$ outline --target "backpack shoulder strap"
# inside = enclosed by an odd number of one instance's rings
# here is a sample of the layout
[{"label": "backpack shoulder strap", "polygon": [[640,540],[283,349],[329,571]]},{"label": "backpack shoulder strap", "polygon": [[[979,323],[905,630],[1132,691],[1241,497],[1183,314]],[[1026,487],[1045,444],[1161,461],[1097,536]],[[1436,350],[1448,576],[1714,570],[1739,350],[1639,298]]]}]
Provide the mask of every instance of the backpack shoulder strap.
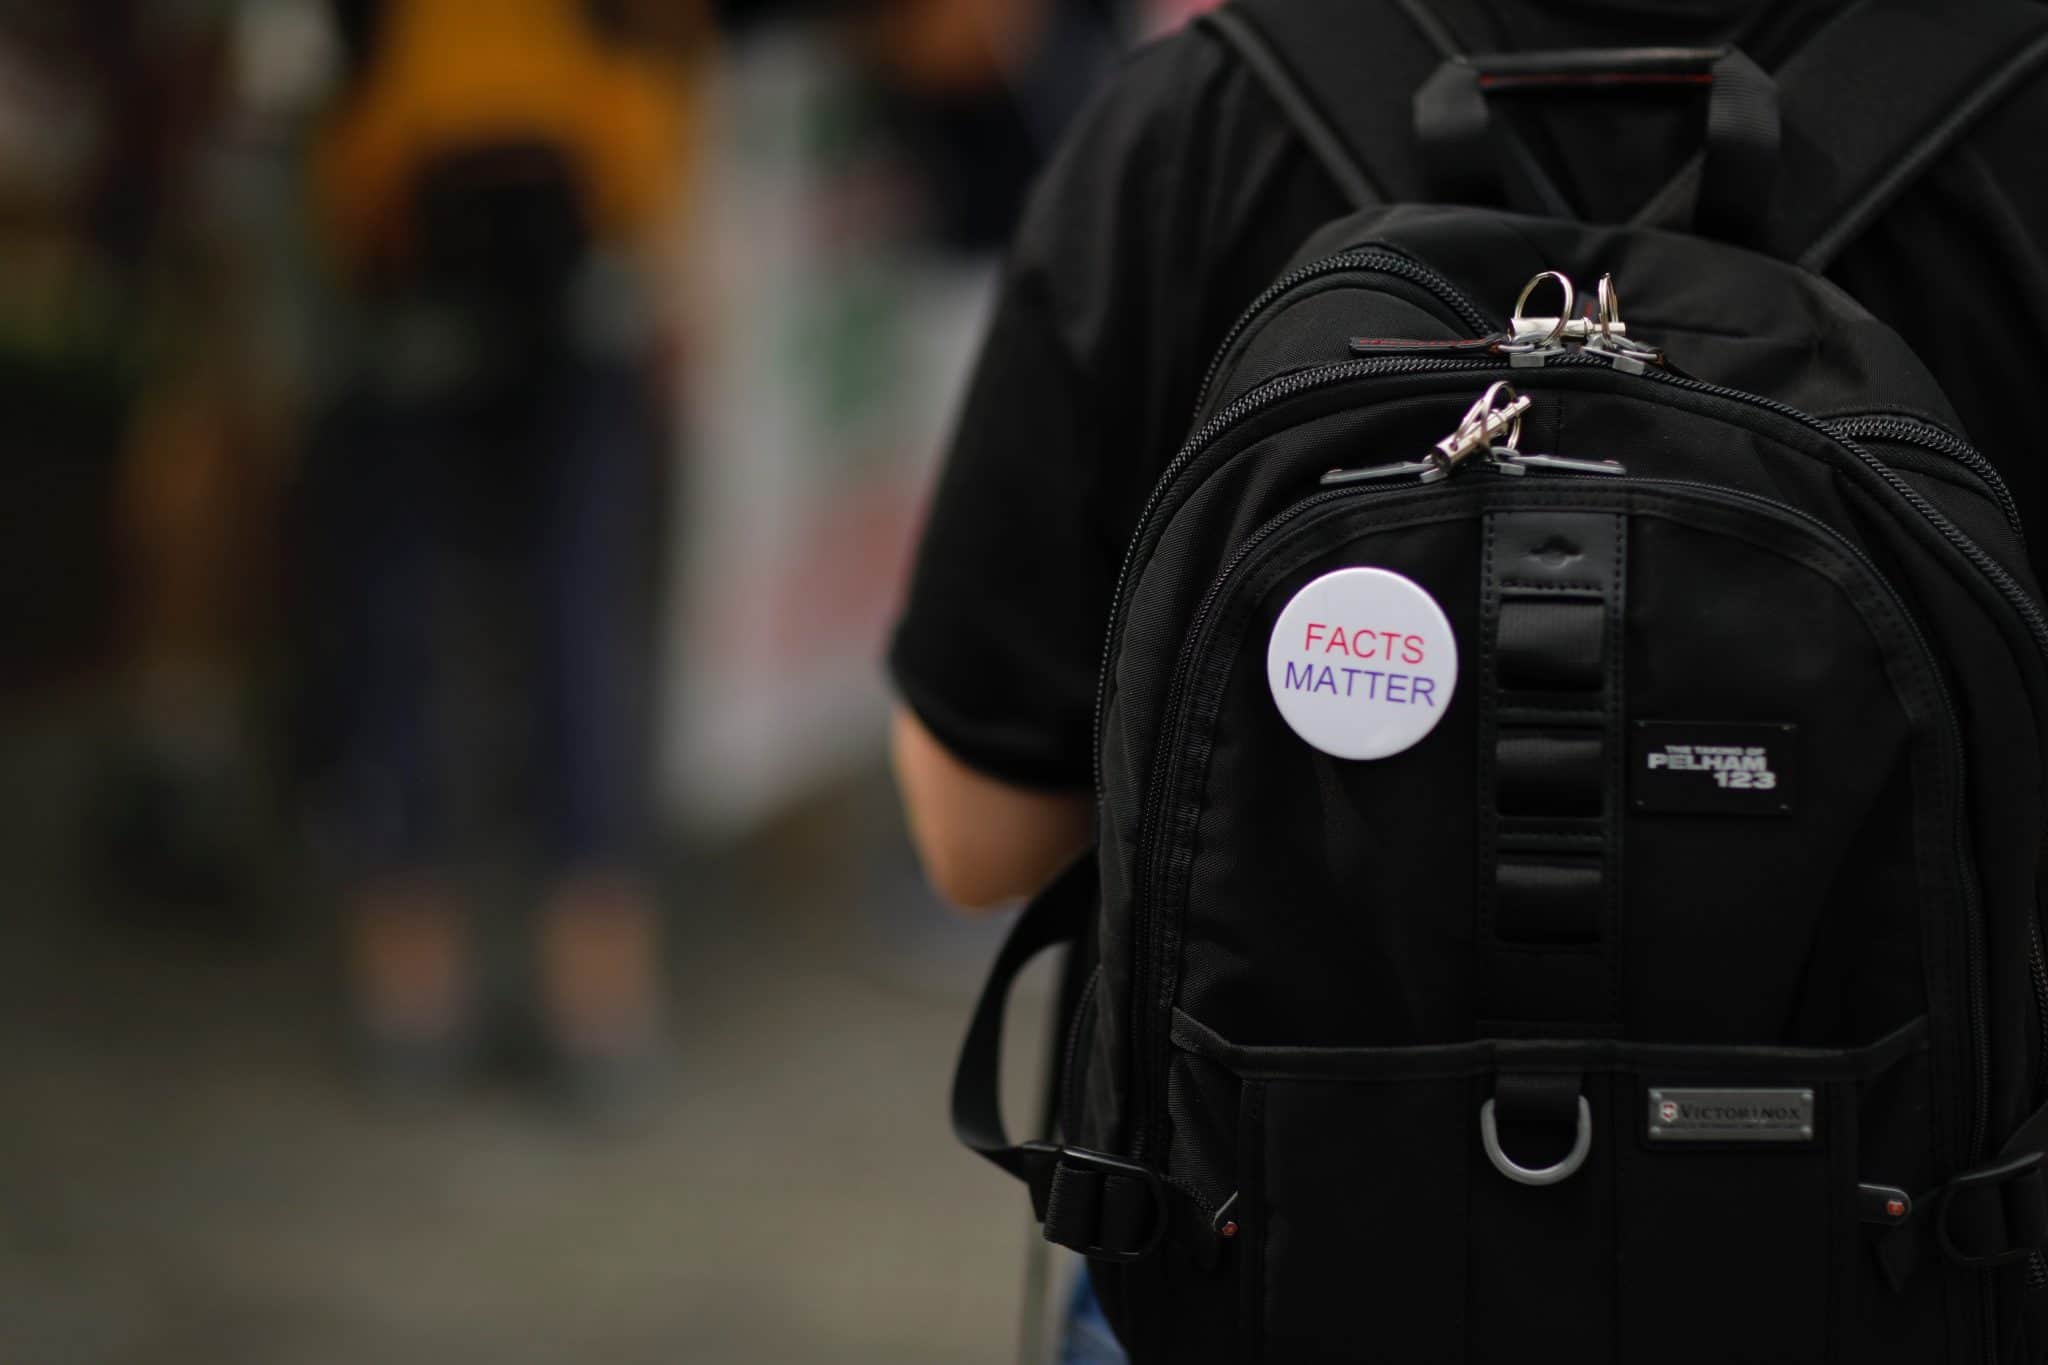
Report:
[{"label": "backpack shoulder strap", "polygon": [[1388,198],[1289,65],[1253,22],[1229,7],[1204,12],[1197,22],[1210,30],[1230,48],[1265,91],[1353,208],[1364,209],[1388,203]]},{"label": "backpack shoulder strap", "polygon": [[1983,116],[2041,72],[2048,61],[2048,5],[2018,0],[1861,0],[1828,24],[1776,72],[1784,131],[1778,180],[1782,197],[1772,239],[1773,253],[1818,273]]},{"label": "backpack shoulder strap", "polygon": [[1426,181],[1413,134],[1413,93],[1444,59],[1432,40],[1391,0],[1230,0],[1204,15],[1200,23],[1243,62],[1354,206],[1365,207],[1424,198]]}]

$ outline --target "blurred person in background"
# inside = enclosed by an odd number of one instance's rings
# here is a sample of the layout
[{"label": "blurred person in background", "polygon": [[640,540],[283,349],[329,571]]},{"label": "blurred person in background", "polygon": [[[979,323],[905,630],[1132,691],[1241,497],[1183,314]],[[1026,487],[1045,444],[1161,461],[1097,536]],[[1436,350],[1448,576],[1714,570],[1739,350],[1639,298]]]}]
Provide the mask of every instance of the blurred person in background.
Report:
[{"label": "blurred person in background", "polygon": [[83,845],[86,877],[108,911],[182,932],[242,936],[262,924],[254,883],[271,795],[260,789],[256,644],[274,614],[275,524],[284,430],[275,368],[252,363],[252,273],[237,246],[251,227],[216,175],[224,148],[237,140],[235,0],[166,5],[140,0],[100,0],[76,7],[0,7],[0,396],[9,414],[9,458],[0,488],[0,577],[12,586],[0,611],[0,685],[19,690],[92,676],[95,729]]},{"label": "blurred person in background", "polygon": [[505,649],[504,632],[477,632],[482,613],[512,605],[518,618],[518,735],[525,816],[536,828],[545,881],[533,936],[539,1025],[571,1097],[603,1104],[646,1077],[659,1032],[659,922],[646,874],[646,609],[659,436],[649,379],[656,350],[649,311],[655,240],[680,198],[692,61],[703,38],[690,5],[592,5],[579,0],[340,0],[336,7],[352,70],[314,151],[317,218],[352,303],[356,333],[344,391],[317,441],[307,503],[325,528],[331,694],[354,1027],[374,1079],[406,1086],[443,1081],[476,1058],[484,1042],[477,927],[458,871],[457,792],[497,784],[459,741],[502,702],[477,665]]}]

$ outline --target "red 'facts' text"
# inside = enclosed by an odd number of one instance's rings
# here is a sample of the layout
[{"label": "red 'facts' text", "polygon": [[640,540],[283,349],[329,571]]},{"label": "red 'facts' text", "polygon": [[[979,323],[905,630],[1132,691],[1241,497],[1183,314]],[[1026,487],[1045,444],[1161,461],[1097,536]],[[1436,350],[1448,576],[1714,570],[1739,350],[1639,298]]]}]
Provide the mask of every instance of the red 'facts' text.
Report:
[{"label": "red 'facts' text", "polygon": [[1359,628],[1348,631],[1342,626],[1310,621],[1305,626],[1304,652],[1345,655],[1354,659],[1399,662],[1411,666],[1423,664],[1427,655],[1422,637],[1412,634]]}]

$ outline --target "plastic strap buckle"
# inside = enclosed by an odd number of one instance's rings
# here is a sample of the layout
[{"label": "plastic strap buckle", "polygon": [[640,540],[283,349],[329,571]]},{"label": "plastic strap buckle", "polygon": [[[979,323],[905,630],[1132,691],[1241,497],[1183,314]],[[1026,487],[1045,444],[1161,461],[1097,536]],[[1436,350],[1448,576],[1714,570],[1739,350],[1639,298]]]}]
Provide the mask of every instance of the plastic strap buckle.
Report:
[{"label": "plastic strap buckle", "polygon": [[[2030,1153],[1956,1176],[1943,1188],[1934,1218],[1936,1242],[1945,1256],[1955,1264],[1971,1267],[1995,1266],[2023,1259],[2048,1243],[2048,1181],[2044,1181],[2041,1152]],[[1958,1205],[1967,1234],[1960,1240],[1973,1244],[1967,1250],[1955,1236]]]},{"label": "plastic strap buckle", "polygon": [[1169,1211],[1166,1187],[1157,1173],[1141,1165],[1106,1153],[1040,1142],[1022,1144],[1035,1209],[1047,1240],[1101,1260],[1136,1261],[1154,1253],[1165,1236]]}]

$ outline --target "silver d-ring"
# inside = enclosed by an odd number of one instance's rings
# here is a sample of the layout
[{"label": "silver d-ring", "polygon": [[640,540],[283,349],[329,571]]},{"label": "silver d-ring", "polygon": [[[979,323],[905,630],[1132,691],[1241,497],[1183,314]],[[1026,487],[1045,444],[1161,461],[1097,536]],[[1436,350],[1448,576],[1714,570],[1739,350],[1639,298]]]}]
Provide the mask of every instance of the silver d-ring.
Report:
[{"label": "silver d-ring", "polygon": [[1546,346],[1560,339],[1575,313],[1576,291],[1570,279],[1559,271],[1544,271],[1531,278],[1516,299],[1512,312],[1509,330],[1519,339],[1519,324],[1524,317],[1523,309],[1537,288],[1546,280],[1555,280],[1559,285],[1563,296],[1559,313],[1552,328],[1537,344]]},{"label": "silver d-ring", "polygon": [[1560,1183],[1578,1171],[1589,1155],[1592,1133],[1592,1118],[1588,1102],[1583,1095],[1578,1098],[1577,1130],[1573,1146],[1568,1154],[1556,1164],[1538,1169],[1523,1167],[1507,1156],[1500,1144],[1495,1114],[1495,1100],[1488,1098],[1481,1107],[1480,1128],[1486,1154],[1498,1170],[1509,1179],[1521,1184],[1540,1187]]}]

